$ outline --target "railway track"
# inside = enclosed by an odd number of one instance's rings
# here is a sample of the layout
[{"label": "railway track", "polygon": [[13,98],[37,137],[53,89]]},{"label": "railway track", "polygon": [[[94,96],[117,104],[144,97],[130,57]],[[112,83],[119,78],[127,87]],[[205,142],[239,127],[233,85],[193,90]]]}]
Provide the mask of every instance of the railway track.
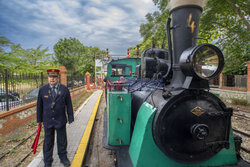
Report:
[{"label": "railway track", "polygon": [[[16,167],[17,167],[21,165],[30,155],[33,151],[32,149],[31,151],[30,151],[21,158],[18,163],[15,163],[17,164],[13,166]],[[43,143],[44,140],[41,140],[38,144],[38,146]]]},{"label": "railway track", "polygon": [[249,116],[250,116],[250,112],[239,110],[238,112],[245,114]]},{"label": "railway track", "polygon": [[[237,108],[234,108],[233,117],[239,118],[242,119],[249,121],[250,121],[250,112],[241,110]],[[232,129],[234,133],[240,134],[243,138],[250,138],[250,134],[247,133],[242,131],[235,128]],[[249,149],[242,146],[241,145],[241,150],[249,154],[250,154],[250,150]]]},{"label": "railway track", "polygon": [[247,119],[245,120],[250,120],[250,117],[243,115],[235,113],[233,113],[233,116],[238,118]]},{"label": "railway track", "polygon": [[242,114],[250,116],[250,111],[247,111],[241,110],[237,108],[233,108],[233,111],[238,112]]},{"label": "railway track", "polygon": [[[18,158],[11,159],[11,166],[17,167],[21,165],[30,155],[33,151],[31,148],[30,142],[31,143],[33,143],[33,140],[37,132],[37,130],[35,130],[32,134],[25,138],[20,142],[16,145],[1,155],[0,156],[0,162],[8,161],[8,155],[14,153],[12,152],[16,152],[23,149],[21,148],[24,147],[25,147],[27,151],[22,154],[22,156],[17,156]],[[40,140],[38,144],[39,145],[44,141],[42,140]],[[0,166],[3,165],[5,166],[9,164],[0,164]],[[6,157],[6,161],[5,159]]]},{"label": "railway track", "polygon": [[0,161],[7,155],[11,153],[12,151],[17,149],[22,145],[29,139],[36,134],[36,131],[34,132],[29,136],[24,139],[19,143],[15,146],[13,147],[12,148],[1,155],[0,156]]},{"label": "railway track", "polygon": [[234,111],[233,114],[234,117],[240,118],[248,120],[250,120],[250,112],[237,109],[238,108],[233,108]]},{"label": "railway track", "polygon": [[[234,128],[232,128],[233,132],[234,132],[238,134],[240,134],[247,138],[250,138],[250,134],[247,133],[240,130],[238,130]],[[241,150],[249,154],[250,154],[250,150],[246,148],[241,146]]]},{"label": "railway track", "polygon": [[247,137],[250,138],[250,134],[244,132],[233,128],[233,131]]}]

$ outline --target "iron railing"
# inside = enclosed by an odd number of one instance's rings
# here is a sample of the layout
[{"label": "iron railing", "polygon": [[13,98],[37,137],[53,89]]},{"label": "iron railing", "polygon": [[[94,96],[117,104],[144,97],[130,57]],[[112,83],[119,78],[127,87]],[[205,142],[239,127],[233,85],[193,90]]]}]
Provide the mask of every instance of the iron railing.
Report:
[{"label": "iron railing", "polygon": [[226,75],[224,81],[224,86],[230,87],[243,88],[247,88],[247,75]]},{"label": "iron railing", "polygon": [[67,86],[69,89],[73,89],[84,85],[85,83],[85,76],[83,75],[77,75],[67,74]]},{"label": "iron railing", "polygon": [[37,94],[32,92],[36,89],[37,89],[46,82],[48,81],[44,79],[44,75],[41,71],[41,73],[23,73],[9,72],[5,69],[4,72],[0,74],[0,111],[7,111],[11,109],[26,103],[36,100],[38,92],[37,90]]}]

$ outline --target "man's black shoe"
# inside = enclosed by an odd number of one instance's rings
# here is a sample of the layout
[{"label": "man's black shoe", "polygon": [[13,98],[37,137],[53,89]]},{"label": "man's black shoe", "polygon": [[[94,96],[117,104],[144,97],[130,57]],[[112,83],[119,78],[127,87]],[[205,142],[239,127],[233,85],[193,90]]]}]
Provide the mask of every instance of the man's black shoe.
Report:
[{"label": "man's black shoe", "polygon": [[68,158],[64,158],[66,159],[61,159],[61,163],[65,166],[63,167],[70,167],[70,160],[69,162]]}]

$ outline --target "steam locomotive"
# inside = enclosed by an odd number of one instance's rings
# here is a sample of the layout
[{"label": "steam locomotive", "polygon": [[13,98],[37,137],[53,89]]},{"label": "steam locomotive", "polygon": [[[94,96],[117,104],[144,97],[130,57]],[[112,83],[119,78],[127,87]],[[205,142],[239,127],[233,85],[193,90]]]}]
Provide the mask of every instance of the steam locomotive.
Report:
[{"label": "steam locomotive", "polygon": [[231,127],[231,118],[233,110],[226,107],[224,103],[215,95],[209,92],[209,79],[217,77],[223,69],[224,61],[222,51],[217,47],[210,44],[206,44],[196,45],[200,16],[202,12],[202,0],[172,0],[170,3],[170,11],[171,17],[167,21],[168,50],[164,49],[151,48],[144,51],[141,58],[129,58],[117,60],[113,60],[108,64],[106,86],[106,102],[107,106],[105,114],[103,146],[116,151],[117,159],[117,166],[152,167],[159,167],[208,166],[237,165],[237,157],[236,153],[240,151],[236,147]]}]

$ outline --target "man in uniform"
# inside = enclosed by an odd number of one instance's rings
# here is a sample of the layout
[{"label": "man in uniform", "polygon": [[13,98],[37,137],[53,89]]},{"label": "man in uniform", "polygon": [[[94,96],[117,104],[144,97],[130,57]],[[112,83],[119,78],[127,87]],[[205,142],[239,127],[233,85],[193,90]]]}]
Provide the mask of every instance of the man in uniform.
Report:
[{"label": "man in uniform", "polygon": [[[49,84],[42,86],[39,91],[37,102],[37,123],[43,123],[44,127],[44,132],[45,132],[43,149],[44,161],[45,167],[51,167],[53,160],[53,150],[54,144],[55,132],[56,130],[58,154],[60,159],[64,166],[70,166],[70,162],[67,157],[67,143],[66,128],[67,118],[70,124],[74,121],[73,110],[70,93],[67,87],[59,83],[58,84],[59,74],[59,69],[48,69],[47,71]],[[67,112],[64,112],[67,107]]]}]

